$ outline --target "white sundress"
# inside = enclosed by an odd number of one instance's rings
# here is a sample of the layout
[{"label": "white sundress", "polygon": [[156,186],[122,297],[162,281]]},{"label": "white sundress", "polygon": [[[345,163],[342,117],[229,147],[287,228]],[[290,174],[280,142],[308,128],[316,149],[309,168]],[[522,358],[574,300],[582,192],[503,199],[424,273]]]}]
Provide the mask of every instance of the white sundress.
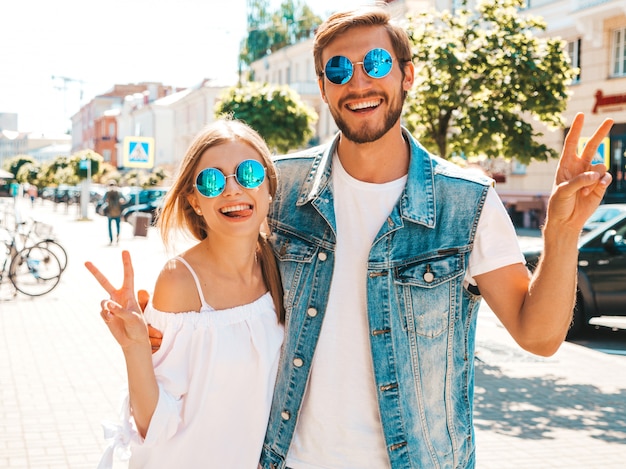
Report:
[{"label": "white sundress", "polygon": [[251,303],[224,310],[216,310],[207,304],[203,296],[197,275],[184,259],[175,257],[188,268],[194,278],[202,304],[200,312],[169,313],[156,310],[151,303],[145,308],[146,321],[164,334],[160,349],[153,356],[153,363],[159,388],[158,402],[144,441],[136,431],[126,397],[121,425],[105,425],[105,434],[111,441],[103,457],[99,468],[112,468],[114,452],[123,459],[130,457],[129,468],[220,468],[255,469],[258,465],[268,419],[284,332],[283,327],[278,321],[270,292]]}]

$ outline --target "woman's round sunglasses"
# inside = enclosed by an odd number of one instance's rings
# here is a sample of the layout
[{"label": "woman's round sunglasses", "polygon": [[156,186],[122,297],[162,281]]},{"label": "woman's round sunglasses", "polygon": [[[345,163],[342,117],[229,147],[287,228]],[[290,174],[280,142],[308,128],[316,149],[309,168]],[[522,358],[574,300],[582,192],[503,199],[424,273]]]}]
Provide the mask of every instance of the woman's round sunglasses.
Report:
[{"label": "woman's round sunglasses", "polygon": [[354,72],[354,66],[360,64],[362,65],[365,72],[370,77],[378,79],[383,78],[389,74],[392,68],[393,62],[392,56],[387,50],[380,48],[375,48],[366,53],[362,62],[352,63],[346,56],[335,56],[329,59],[325,66],[324,73],[328,80],[334,84],[341,85],[348,83],[352,77]]},{"label": "woman's round sunglasses", "polygon": [[224,191],[227,178],[234,177],[238,184],[246,189],[253,189],[258,187],[264,182],[265,178],[266,169],[259,161],[248,159],[239,163],[234,174],[226,175],[220,170],[212,167],[203,169],[197,176],[194,186],[202,196],[209,198],[217,197]]}]

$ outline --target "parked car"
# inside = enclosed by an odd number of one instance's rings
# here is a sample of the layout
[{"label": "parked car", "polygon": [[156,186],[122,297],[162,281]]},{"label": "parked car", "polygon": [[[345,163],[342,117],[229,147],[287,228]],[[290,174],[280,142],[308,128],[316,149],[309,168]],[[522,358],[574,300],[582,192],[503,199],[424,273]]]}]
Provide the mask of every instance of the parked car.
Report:
[{"label": "parked car", "polygon": [[[573,322],[568,334],[568,338],[584,335],[589,328],[590,319],[601,316],[626,316],[626,210],[608,220],[601,223],[591,230],[581,235],[578,246],[579,251],[578,260],[578,282],[576,303],[573,316]],[[532,249],[524,252],[528,265],[532,269],[537,263],[541,249]],[[606,209],[601,206],[598,210],[602,212]]]},{"label": "parked car", "polygon": [[598,207],[592,216],[588,219],[583,228],[583,233],[589,232],[606,222],[621,214],[626,213],[626,204],[621,204],[617,203],[615,204],[605,204]]},{"label": "parked car", "polygon": [[77,203],[80,199],[80,187],[62,184],[56,187],[52,200],[56,203],[63,203],[70,204]]},{"label": "parked car", "polygon": [[44,187],[39,194],[41,198],[45,200],[49,200],[53,201],[55,196],[55,190],[57,190],[53,187]]},{"label": "parked car", "polygon": [[[137,187],[124,187],[120,189],[125,202],[122,206],[122,214],[121,216],[124,221],[128,221],[128,216],[132,213],[139,211],[141,211],[153,213],[156,201],[165,196],[169,188],[170,187],[153,187],[145,189]],[[103,216],[102,206],[105,201],[101,199],[96,205],[96,212]],[[134,206],[136,208],[129,209]]]},{"label": "parked car", "polygon": [[150,223],[153,223],[156,217],[156,213],[161,206],[166,193],[164,193],[160,196],[147,201],[146,203],[140,204],[131,205],[122,210],[121,219],[127,222],[132,222],[132,217],[139,213],[146,213],[151,215]]}]

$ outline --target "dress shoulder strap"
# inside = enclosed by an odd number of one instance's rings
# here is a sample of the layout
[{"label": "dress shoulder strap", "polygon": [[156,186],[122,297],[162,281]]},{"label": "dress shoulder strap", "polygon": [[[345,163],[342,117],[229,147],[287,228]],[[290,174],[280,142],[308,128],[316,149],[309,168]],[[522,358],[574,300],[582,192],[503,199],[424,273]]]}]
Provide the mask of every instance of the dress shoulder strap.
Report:
[{"label": "dress shoulder strap", "polygon": [[208,307],[209,305],[205,300],[202,291],[200,282],[198,277],[194,270],[188,262],[180,256],[176,256],[175,259],[185,265],[191,274],[195,282],[199,297],[201,301],[203,307]]}]

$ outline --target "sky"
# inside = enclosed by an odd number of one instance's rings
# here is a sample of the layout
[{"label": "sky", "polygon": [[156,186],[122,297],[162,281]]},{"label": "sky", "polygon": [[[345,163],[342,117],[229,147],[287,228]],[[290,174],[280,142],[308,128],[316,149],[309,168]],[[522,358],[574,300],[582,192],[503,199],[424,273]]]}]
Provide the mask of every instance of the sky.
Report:
[{"label": "sky", "polygon": [[[246,34],[246,0],[2,0],[0,35],[0,112],[18,113],[18,131],[50,136],[65,132],[69,127],[69,118],[93,97],[108,91],[116,84],[150,81],[178,87],[194,86],[207,77],[235,82],[239,44]],[[367,0],[301,0],[323,19],[334,11],[374,3]],[[279,8],[280,0],[271,0],[271,10]]]}]

